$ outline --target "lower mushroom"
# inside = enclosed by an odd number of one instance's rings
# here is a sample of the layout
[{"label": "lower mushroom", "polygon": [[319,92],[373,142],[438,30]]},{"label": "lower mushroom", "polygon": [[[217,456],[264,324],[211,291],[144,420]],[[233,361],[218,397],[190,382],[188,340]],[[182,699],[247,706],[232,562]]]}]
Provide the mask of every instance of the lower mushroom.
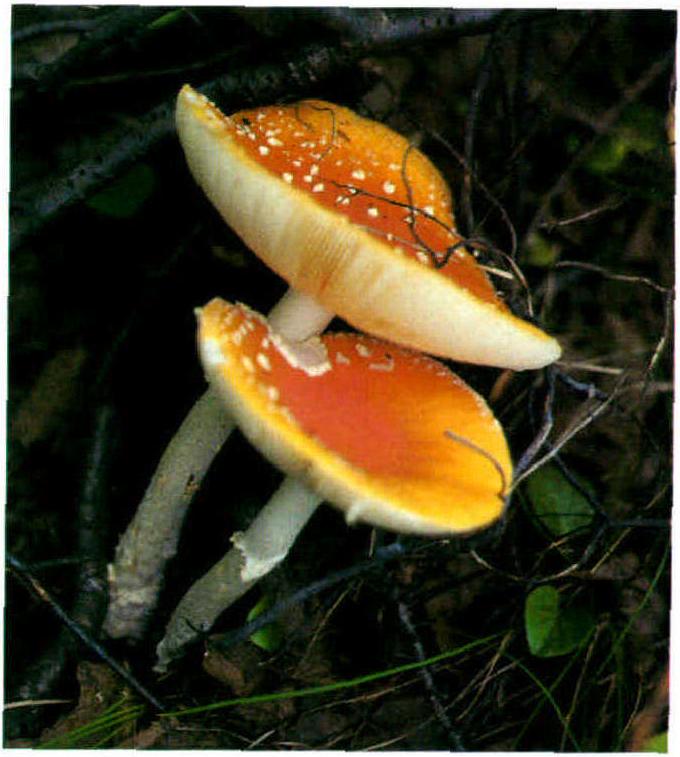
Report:
[{"label": "lower mushroom", "polygon": [[[215,457],[230,435],[235,424],[217,393],[210,386],[192,408],[164,452],[134,517],[116,547],[115,560],[109,567],[109,584],[110,600],[103,629],[112,638],[140,638],[145,630],[147,619],[156,604],[163,580],[165,565],[175,554],[187,508]],[[274,328],[291,340],[303,340],[324,330],[333,316],[303,294],[291,288],[269,313],[269,319]]]},{"label": "lower mushroom", "polygon": [[357,334],[329,334],[297,343],[287,341],[272,329],[264,317],[242,305],[234,305],[215,299],[199,312],[199,346],[207,377],[248,439],[271,461],[290,476],[244,534],[233,535],[234,549],[190,589],[178,606],[159,645],[157,670],[163,670],[199,632],[208,630],[218,615],[282,560],[318,504],[325,499],[344,510],[349,523],[360,521],[400,532],[435,536],[471,532],[490,524],[503,513],[513,468],[503,431],[483,399],[439,361],[380,340]]}]

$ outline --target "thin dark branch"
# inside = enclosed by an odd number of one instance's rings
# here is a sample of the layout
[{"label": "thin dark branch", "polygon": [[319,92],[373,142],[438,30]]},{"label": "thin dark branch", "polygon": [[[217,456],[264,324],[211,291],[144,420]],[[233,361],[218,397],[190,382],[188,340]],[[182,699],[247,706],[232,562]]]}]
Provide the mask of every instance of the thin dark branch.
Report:
[{"label": "thin dark branch", "polygon": [[[558,220],[546,220],[540,223],[538,227],[547,231],[551,232],[557,228],[571,225],[589,220],[602,214],[608,212],[618,209],[627,202],[627,198],[623,198],[614,200],[597,207],[570,217]],[[561,266],[562,261],[555,266]]]},{"label": "thin dark branch", "polygon": [[[110,474],[116,440],[113,409],[105,401],[95,415],[93,438],[85,463],[85,474],[78,504],[77,519],[78,523],[77,548],[79,570],[76,583],[76,595],[68,619],[91,636],[96,635],[102,623],[108,599],[106,577],[107,521]],[[18,686],[17,699],[34,699],[45,695],[53,688],[71,658],[74,651],[71,634],[61,633],[42,653],[38,654],[23,674],[23,683]],[[25,575],[32,575],[31,567],[21,563]]]},{"label": "thin dark branch", "polygon": [[555,377],[571,390],[580,394],[584,394],[590,399],[594,398],[604,400],[608,398],[608,395],[591,383],[578,381],[562,370],[555,369]]},{"label": "thin dark branch", "polygon": [[672,292],[672,288],[663,286],[646,277],[640,276],[620,274],[614,273],[603,267],[591,263],[576,261],[558,261],[553,268],[574,268],[597,273],[608,279],[625,282],[644,285],[664,294]]},{"label": "thin dark branch", "polygon": [[21,561],[10,553],[6,553],[7,561],[15,573],[27,587],[31,589],[59,618],[73,635],[86,645],[89,649],[118,674],[144,699],[158,711],[165,711],[165,707],[149,690],[120,663],[111,656],[100,643],[96,641],[86,629],[74,620],[40,583],[30,573]]},{"label": "thin dark branch", "polygon": [[547,440],[552,430],[554,424],[553,407],[555,392],[555,373],[553,368],[549,368],[545,371],[548,386],[544,402],[543,415],[543,420],[537,434],[529,446],[522,455],[515,467],[515,479],[518,479],[531,464],[540,450]]},{"label": "thin dark branch", "polygon": [[513,490],[532,473],[550,460],[574,437],[591,424],[612,405],[620,392],[628,376],[623,373],[609,397],[591,409],[582,417],[573,422],[551,446],[548,452],[541,458],[533,463],[523,461],[522,471],[516,475],[513,484]]},{"label": "thin dark branch", "polygon": [[465,230],[467,235],[471,235],[475,227],[474,214],[472,204],[472,179],[471,170],[474,165],[474,141],[476,132],[477,122],[483,96],[490,81],[494,57],[494,49],[497,41],[495,34],[487,43],[482,61],[478,71],[476,82],[470,97],[470,103],[465,122],[464,143],[464,163],[466,170],[463,183],[462,202],[463,216],[466,225]]},{"label": "thin dark branch", "polygon": [[99,24],[99,20],[92,18],[80,18],[78,19],[59,19],[51,21],[40,22],[24,26],[12,32],[12,44],[18,44],[39,36],[73,32],[90,32]]},{"label": "thin dark branch", "polygon": [[348,44],[371,46],[378,40],[383,47],[395,47],[410,43],[419,43],[428,42],[443,37],[450,38],[458,36],[486,33],[496,26],[504,12],[496,9],[482,10],[426,9],[419,10],[409,9],[363,9],[358,12],[354,8],[330,7],[311,10],[305,15],[316,20],[328,28],[340,33]]},{"label": "thin dark branch", "polygon": [[313,596],[339,583],[347,581],[383,565],[387,562],[405,555],[407,551],[399,541],[377,550],[373,558],[360,562],[345,569],[337,571],[300,589],[277,603],[268,610],[260,614],[257,618],[238,629],[210,642],[217,650],[222,652],[247,639],[258,630],[274,621],[283,613],[295,605],[303,603]]},{"label": "thin dark branch", "polygon": [[52,95],[59,89],[60,83],[80,67],[94,59],[100,59],[110,45],[129,44],[132,35],[146,28],[150,21],[164,12],[162,8],[145,6],[120,8],[98,15],[94,26],[77,45],[53,62],[42,66],[36,74],[36,80],[32,87],[27,87],[22,95],[24,100],[36,94],[47,93]]},{"label": "thin dark branch", "polygon": [[[315,91],[325,79],[354,65],[359,58],[369,53],[383,51],[397,41],[401,44],[422,42],[423,36],[413,36],[411,29],[421,25],[421,17],[417,13],[413,18],[407,17],[388,25],[376,24],[375,33],[336,47],[315,43],[282,51],[275,60],[237,69],[199,86],[200,91],[224,107],[234,108],[295,97]],[[33,185],[13,193],[11,243],[16,246],[66,209],[86,198],[173,132],[174,99],[157,106],[123,127],[114,128],[99,140],[94,154],[63,174],[38,185]],[[435,30],[452,32],[447,23],[437,23],[435,13],[432,21],[425,22],[425,29],[431,34]],[[321,15],[333,16],[334,9],[320,10]],[[83,54],[84,41],[75,48]],[[76,65],[70,58],[63,66]],[[131,11],[127,8],[123,11],[129,15]],[[363,14],[354,14],[359,18],[364,18]],[[472,33],[467,25],[465,33]]]},{"label": "thin dark branch", "polygon": [[[465,751],[464,743],[460,735],[454,727],[441,701],[429,666],[424,666],[418,670],[429,696],[436,717],[448,735],[449,742],[452,746],[453,750],[458,752]],[[422,663],[426,658],[424,647],[412,621],[409,609],[404,602],[398,600],[397,605],[400,622],[411,639],[417,659]]]},{"label": "thin dark branch", "polygon": [[502,204],[485,184],[478,175],[471,165],[466,161],[465,157],[452,146],[450,142],[441,135],[435,131],[430,131],[431,136],[445,148],[457,161],[461,166],[466,174],[469,174],[490,203],[497,209],[502,219],[508,230],[511,245],[509,256],[515,259],[517,250],[517,235],[513,224],[508,213]]}]

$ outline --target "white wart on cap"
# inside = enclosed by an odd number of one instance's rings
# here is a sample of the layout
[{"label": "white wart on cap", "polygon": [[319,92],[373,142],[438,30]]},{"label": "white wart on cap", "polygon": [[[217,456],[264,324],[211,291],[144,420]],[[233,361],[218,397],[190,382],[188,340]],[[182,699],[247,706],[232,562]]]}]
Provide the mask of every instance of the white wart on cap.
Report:
[{"label": "white wart on cap", "polygon": [[398,531],[432,535],[467,532],[484,527],[502,515],[505,504],[504,494],[512,479],[512,465],[503,431],[482,398],[437,360],[359,334],[329,334],[308,341],[301,347],[287,343],[270,329],[265,318],[246,307],[215,299],[199,311],[199,345],[205,371],[246,436],[268,459],[288,474],[299,478],[326,499],[344,509],[350,522],[358,520]]},{"label": "white wart on cap", "polygon": [[431,354],[473,363],[518,369],[537,368],[554,361],[561,353],[558,343],[539,329],[512,315],[472,256],[464,250],[455,231],[449,189],[430,161],[398,134],[343,107],[314,99],[288,106],[259,108],[224,116],[211,102],[187,85],[180,92],[177,105],[177,128],[192,174],[224,218],[251,249],[290,284],[359,329]]}]

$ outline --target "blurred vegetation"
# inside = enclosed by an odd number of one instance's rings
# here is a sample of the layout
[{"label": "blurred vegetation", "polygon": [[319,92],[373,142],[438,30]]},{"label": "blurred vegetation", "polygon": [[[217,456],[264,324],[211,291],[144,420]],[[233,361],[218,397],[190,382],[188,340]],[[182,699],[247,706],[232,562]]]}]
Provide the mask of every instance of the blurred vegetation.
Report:
[{"label": "blurred vegetation", "polygon": [[[286,286],[243,247],[191,181],[172,130],[171,102],[184,81],[208,92],[225,109],[319,96],[384,121],[420,145],[446,176],[455,195],[459,228],[486,249],[481,262],[510,271],[506,256],[514,256],[527,281],[493,279],[512,307],[560,338],[565,356],[551,372],[511,373],[460,365],[453,368],[492,402],[518,461],[540,431],[548,432],[531,474],[519,484],[503,523],[470,539],[407,540],[408,554],[282,612],[265,644],[247,641],[226,651],[200,644],[173,673],[155,681],[152,652],[170,612],[185,589],[223,553],[234,530],[243,526],[275,487],[279,476],[238,435],[229,441],[197,497],[148,638],[135,647],[103,642],[172,711],[218,701],[332,684],[433,657],[430,667],[400,671],[349,692],[325,690],[315,696],[240,704],[194,717],[162,718],[82,644],[74,643],[46,604],[9,572],[6,597],[5,683],[8,701],[44,700],[6,711],[5,733],[8,745],[148,746],[158,748],[573,750],[660,749],[667,729],[672,377],[672,295],[674,263],[674,13],[657,11],[491,12],[471,25],[451,11],[401,11],[130,7],[15,6],[13,10],[7,549],[97,638],[105,603],[105,567],[169,438],[204,387],[194,347],[194,308],[217,295],[267,311]],[[332,508],[319,510],[288,559],[262,586],[268,602],[362,560],[391,536],[348,526]],[[220,635],[259,613],[258,596],[247,595],[214,628]],[[436,656],[492,634],[497,639],[450,659]],[[365,40],[361,29],[400,31],[391,39]]]}]

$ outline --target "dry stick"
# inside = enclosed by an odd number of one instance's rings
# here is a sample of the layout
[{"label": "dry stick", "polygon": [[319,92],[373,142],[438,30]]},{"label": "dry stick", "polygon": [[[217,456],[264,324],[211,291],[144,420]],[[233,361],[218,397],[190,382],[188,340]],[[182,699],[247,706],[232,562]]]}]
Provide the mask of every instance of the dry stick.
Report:
[{"label": "dry stick", "polygon": [[[397,11],[380,9],[363,9],[359,12],[350,8],[316,8],[304,12],[311,18],[343,35],[346,40],[356,43],[370,44],[372,40],[381,39],[386,46],[398,46],[411,42],[436,40],[436,38],[479,34],[491,31],[508,12],[496,9],[480,10],[459,10],[447,8],[429,9],[426,14],[419,10],[405,9]],[[537,14],[524,11],[511,14],[519,20]]]},{"label": "dry stick", "polygon": [[[461,737],[454,727],[439,698],[433,677],[428,666],[424,666],[418,670],[429,696],[435,715],[448,735],[449,743],[453,745],[454,751],[466,751]],[[418,659],[422,663],[426,658],[424,648],[412,621],[408,607],[402,600],[397,602],[399,618],[411,639]]]},{"label": "dry stick", "polygon": [[[94,60],[99,62],[106,53],[111,51],[111,46],[128,45],[131,38],[146,28],[148,24],[162,13],[162,9],[151,7],[126,7],[99,14],[94,18],[80,20],[81,27],[89,22],[89,29],[77,44],[54,61],[42,64],[37,71],[33,80],[25,89],[23,100],[30,102],[33,96],[48,93],[52,96],[56,93],[60,93],[62,86],[75,71]],[[46,28],[59,22],[55,21],[29,27],[28,36],[35,32],[40,33],[40,27]],[[24,33],[21,29],[16,32],[20,39]],[[13,42],[19,41],[13,36]]]},{"label": "dry stick", "polygon": [[83,626],[73,620],[65,610],[37,580],[30,573],[20,560],[8,553],[7,562],[24,584],[34,592],[40,599],[46,603],[65,625],[71,633],[79,639],[104,662],[123,678],[129,685],[158,711],[164,711],[165,707],[146,687],[104,649]]},{"label": "dry stick", "polygon": [[[663,294],[669,294],[673,291],[671,287],[666,287],[646,277],[627,274],[617,274],[603,267],[587,262],[565,260],[556,262],[553,268],[574,268],[597,273],[606,278],[611,280],[644,285],[657,291]],[[572,220],[579,220],[589,214],[584,215]],[[590,211],[590,215],[598,211]],[[560,224],[556,221],[554,225]]]},{"label": "dry stick", "polygon": [[[113,638],[140,638],[144,633],[149,617],[155,606],[162,584],[165,565],[175,554],[186,511],[213,460],[234,428],[234,424],[217,394],[210,387],[193,407],[166,449],[133,519],[116,549],[114,564],[109,567],[110,603],[103,631]],[[287,339],[300,340],[321,332],[332,318],[330,313],[322,313],[314,306],[318,315],[314,319],[306,295],[289,290],[269,315],[270,325]],[[308,313],[311,319],[303,318]]]},{"label": "dry stick", "polygon": [[[397,45],[412,45],[453,35],[474,35],[492,28],[507,12],[489,11],[484,18],[476,11],[444,11],[432,14],[406,13],[385,24],[380,12],[356,18],[353,23],[365,33],[336,46],[314,42],[281,51],[267,61],[234,69],[198,87],[207,97],[237,107],[299,95],[307,95],[319,87],[320,82],[354,65],[362,56],[383,51]],[[174,100],[165,102],[103,135],[92,154],[78,164],[55,176],[17,191],[12,198],[11,244],[16,247],[67,209],[86,198],[147,153],[173,131]],[[322,9],[312,15],[324,24],[332,25],[332,17],[347,20],[352,15],[331,9]],[[69,54],[69,68],[88,51],[95,31]],[[512,14],[518,21],[532,17],[532,11]],[[147,14],[159,14],[155,9],[144,8],[139,11],[140,18]],[[125,22],[129,22],[132,11],[128,7]],[[371,33],[367,33],[366,21],[370,22]],[[102,36],[107,33],[102,25]]]},{"label": "dry stick", "polygon": [[72,19],[58,19],[50,21],[39,22],[21,27],[12,32],[11,40],[14,45],[21,43],[38,36],[68,33],[71,32],[89,32],[99,24],[99,20],[92,18],[76,18]]},{"label": "dry stick", "polygon": [[514,479],[511,490],[512,491],[526,478],[531,475],[534,471],[541,467],[558,454],[561,449],[576,435],[588,426],[612,404],[620,392],[623,385],[628,375],[623,374],[611,393],[608,398],[600,403],[595,407],[584,415],[584,417],[576,421],[567,429],[563,433],[552,445],[550,450],[540,459],[527,467]]},{"label": "dry stick", "polygon": [[465,120],[464,155],[466,170],[463,185],[462,204],[463,216],[466,222],[466,234],[471,235],[475,227],[471,196],[472,180],[470,169],[474,164],[473,156],[474,152],[474,139],[478,113],[483,96],[489,82],[493,63],[494,50],[498,36],[494,34],[487,44],[474,88],[471,94],[469,111]]},{"label": "dry stick", "polygon": [[[548,232],[551,232],[558,228],[571,225],[585,221],[602,214],[608,212],[615,210],[621,207],[626,203],[627,199],[620,199],[583,212],[571,217],[562,219],[555,219],[548,221],[544,221],[539,224],[538,228],[544,229]],[[557,263],[555,267],[565,266],[569,263],[566,261]],[[576,265],[581,268],[581,263]]]},{"label": "dry stick", "polygon": [[330,588],[341,582],[346,582],[380,566],[387,562],[404,556],[409,553],[401,541],[396,541],[391,544],[377,549],[374,556],[351,566],[334,572],[301,588],[279,601],[269,609],[234,631],[229,632],[215,640],[210,641],[211,648],[223,653],[237,644],[249,638],[259,630],[275,621],[285,612],[295,605],[303,603],[313,596]]},{"label": "dry stick", "polygon": [[[174,132],[174,112],[175,104],[174,99],[164,102],[133,120],[127,120],[123,126],[116,126],[101,136],[92,154],[69,170],[43,181],[20,189],[12,197],[11,245],[15,247],[23,243],[47,223],[77,203],[85,199]],[[361,50],[326,47],[316,44],[312,44],[297,49],[287,56],[285,63],[265,63],[235,69],[199,87],[206,96],[234,105],[278,99],[284,94],[306,93],[320,81],[354,63]]]},{"label": "dry stick", "polygon": [[[106,517],[112,455],[117,439],[112,408],[105,400],[96,414],[93,440],[86,458],[85,475],[77,509],[78,529],[77,551],[80,556],[75,599],[72,604],[68,622],[74,623],[92,636],[98,635],[106,604],[105,577],[106,545],[107,530],[103,522]],[[17,700],[28,700],[43,698],[51,692],[73,655],[75,649],[72,636],[64,628],[43,652],[36,653],[23,673],[13,695]],[[33,567],[17,561],[15,567],[27,575],[33,575]]]},{"label": "dry stick", "polygon": [[548,388],[545,399],[544,404],[543,420],[539,431],[534,439],[522,455],[515,468],[515,477],[521,476],[522,472],[529,466],[547,440],[552,430],[554,423],[552,408],[554,400],[555,391],[554,370],[549,367],[546,372],[548,383]]}]

